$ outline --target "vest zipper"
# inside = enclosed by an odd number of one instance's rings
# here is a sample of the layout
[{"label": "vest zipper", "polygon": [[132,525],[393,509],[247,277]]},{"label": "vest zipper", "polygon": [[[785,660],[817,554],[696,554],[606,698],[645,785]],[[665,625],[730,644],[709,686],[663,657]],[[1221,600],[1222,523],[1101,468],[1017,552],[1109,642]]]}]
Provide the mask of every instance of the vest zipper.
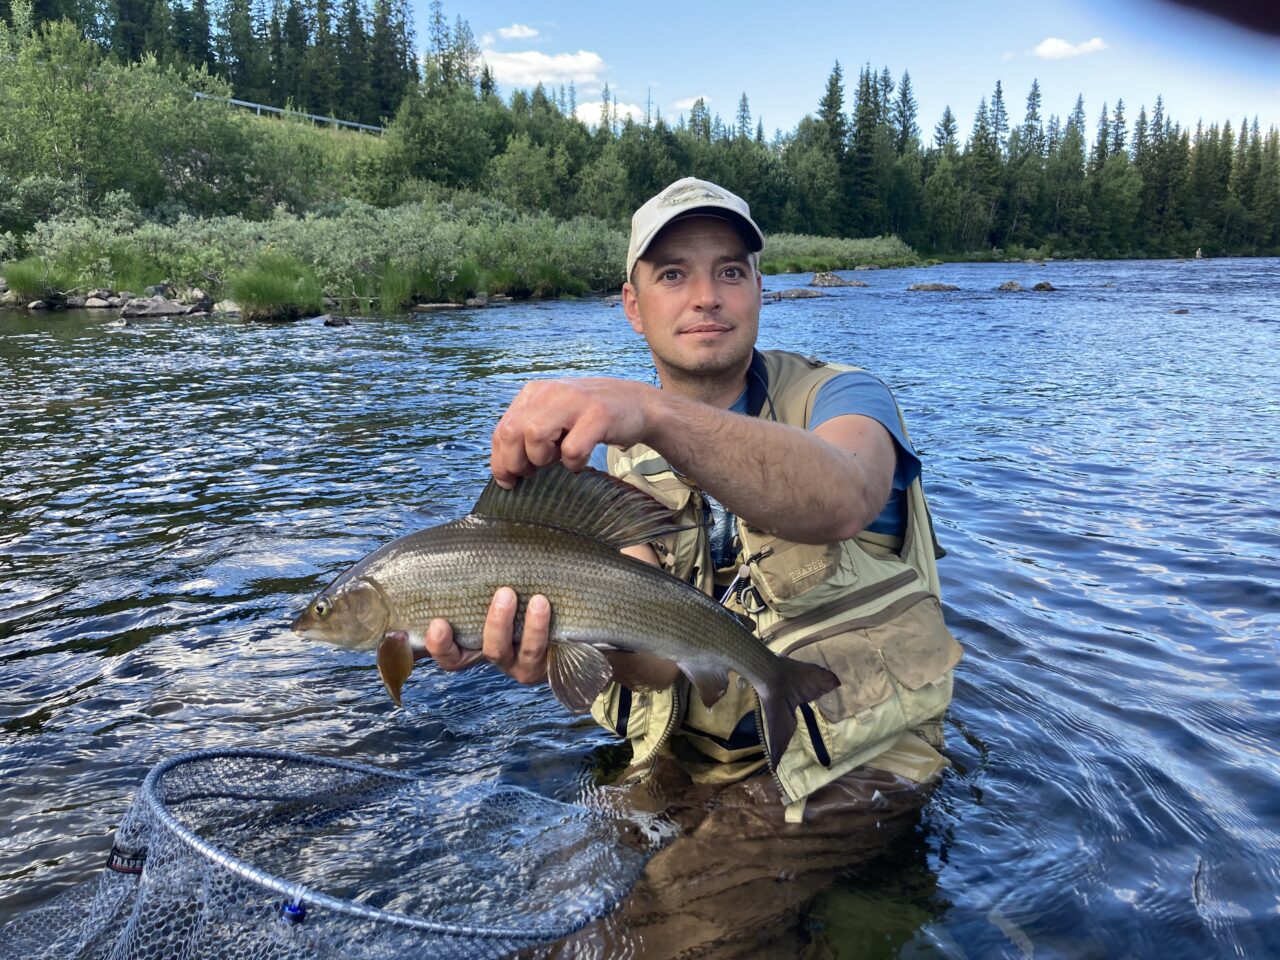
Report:
[{"label": "vest zipper", "polygon": [[679,691],[679,681],[672,685],[672,708],[666,725],[658,740],[651,749],[651,769],[656,764],[659,752],[673,735],[675,729],[679,723],[681,705]]},{"label": "vest zipper", "polygon": [[755,714],[759,738],[764,750],[766,766],[785,806],[793,802],[790,795],[783,785],[772,762],[769,746],[769,742],[766,736],[762,708],[758,695]]}]

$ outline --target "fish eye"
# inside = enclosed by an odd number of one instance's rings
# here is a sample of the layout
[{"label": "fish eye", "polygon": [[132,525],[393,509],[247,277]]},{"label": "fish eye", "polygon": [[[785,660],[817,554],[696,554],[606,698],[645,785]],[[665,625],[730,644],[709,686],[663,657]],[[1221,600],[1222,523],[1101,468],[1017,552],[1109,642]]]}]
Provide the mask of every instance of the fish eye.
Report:
[{"label": "fish eye", "polygon": [[332,605],[328,599],[324,598],[320,598],[314,604],[313,609],[316,616],[322,619],[326,618],[330,613],[332,609]]}]

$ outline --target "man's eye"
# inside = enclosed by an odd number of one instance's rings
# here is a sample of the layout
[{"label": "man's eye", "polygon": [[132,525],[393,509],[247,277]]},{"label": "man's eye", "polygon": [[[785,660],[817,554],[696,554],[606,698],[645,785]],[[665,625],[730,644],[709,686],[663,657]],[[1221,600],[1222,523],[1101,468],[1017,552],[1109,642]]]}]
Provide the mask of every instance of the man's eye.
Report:
[{"label": "man's eye", "polygon": [[732,266],[725,269],[724,274],[728,279],[739,279],[744,275],[740,267]]},{"label": "man's eye", "polygon": [[674,281],[679,279],[679,271],[672,269],[671,270],[667,270],[662,273],[662,279],[665,281]]}]

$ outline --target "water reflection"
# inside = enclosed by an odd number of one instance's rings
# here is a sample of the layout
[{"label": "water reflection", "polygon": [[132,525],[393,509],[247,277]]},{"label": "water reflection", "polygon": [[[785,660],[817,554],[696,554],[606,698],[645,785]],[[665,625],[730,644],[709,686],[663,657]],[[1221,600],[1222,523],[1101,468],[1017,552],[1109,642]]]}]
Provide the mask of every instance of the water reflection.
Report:
[{"label": "water reflection", "polygon": [[[809,940],[844,956],[1183,956],[1280,954],[1280,823],[1273,800],[1280,782],[1280,541],[1279,326],[1274,260],[1195,263],[974,265],[866,274],[870,286],[799,304],[769,304],[762,317],[763,343],[864,364],[896,388],[924,463],[942,545],[947,620],[966,647],[947,735],[954,769],[911,827],[776,929],[762,931],[781,944]],[[528,376],[618,373],[649,380],[648,359],[618,310],[589,300],[439,316],[359,319],[349,328],[260,328],[214,320],[120,328],[92,315],[0,318],[0,815],[9,828],[0,849],[0,921],[98,869],[105,840],[149,766],[181,750],[219,745],[283,747],[410,770],[504,779],[565,801],[585,796],[603,734],[490,672],[453,677],[417,670],[399,712],[385,698],[367,655],[305,647],[282,628],[319,585],[381,542],[467,511],[486,474],[488,432],[501,409]],[[1048,278],[1058,295],[996,295],[998,282]],[[908,283],[944,279],[965,289],[938,299],[904,292]]]}]

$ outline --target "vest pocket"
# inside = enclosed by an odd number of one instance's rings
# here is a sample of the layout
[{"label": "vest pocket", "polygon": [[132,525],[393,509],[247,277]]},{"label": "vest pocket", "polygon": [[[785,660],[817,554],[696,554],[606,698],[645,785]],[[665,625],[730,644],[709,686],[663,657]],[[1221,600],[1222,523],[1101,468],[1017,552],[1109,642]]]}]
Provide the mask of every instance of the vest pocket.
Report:
[{"label": "vest pocket", "polygon": [[854,757],[856,766],[876,754],[873,748],[943,712],[951,696],[951,670],[961,657],[961,648],[946,629],[937,597],[921,592],[905,610],[896,603],[883,623],[869,625],[863,620],[844,628],[829,627],[792,643],[787,653],[794,658],[820,664],[838,675],[842,685],[804,708],[795,738],[809,759],[826,768],[837,768]]},{"label": "vest pocket", "polygon": [[[738,525],[744,553],[747,557],[757,558],[751,564],[751,582],[763,601],[773,609],[830,582],[841,566],[842,546],[840,542],[824,544],[802,544],[773,537],[742,522]],[[842,587],[852,581],[845,577],[842,581]]]}]

